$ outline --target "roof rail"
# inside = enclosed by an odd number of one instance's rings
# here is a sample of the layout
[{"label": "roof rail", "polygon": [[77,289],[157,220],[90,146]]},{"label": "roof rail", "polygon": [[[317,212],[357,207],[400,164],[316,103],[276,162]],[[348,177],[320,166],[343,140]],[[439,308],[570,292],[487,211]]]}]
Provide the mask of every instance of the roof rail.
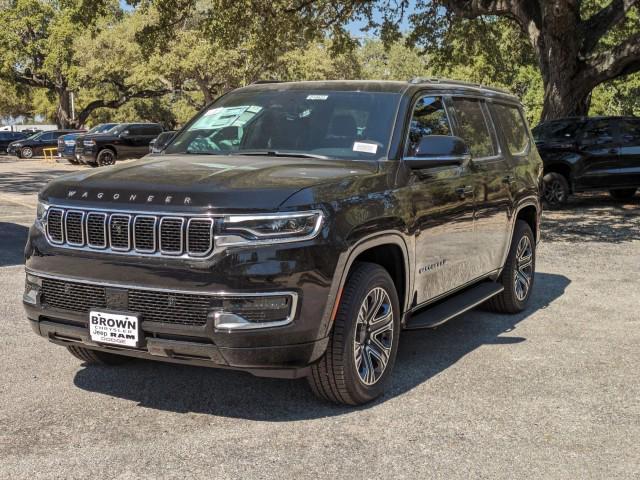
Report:
[{"label": "roof rail", "polygon": [[278,83],[284,83],[282,82],[284,81],[272,79],[274,80],[269,80],[263,79],[265,80],[257,80],[251,83],[253,85],[263,84]]},{"label": "roof rail", "polygon": [[513,93],[505,89],[484,85],[479,83],[469,82],[458,80],[448,79],[433,77],[416,77],[409,80],[408,82],[412,84],[432,83],[433,84],[448,84],[472,87],[496,92],[513,96]]}]

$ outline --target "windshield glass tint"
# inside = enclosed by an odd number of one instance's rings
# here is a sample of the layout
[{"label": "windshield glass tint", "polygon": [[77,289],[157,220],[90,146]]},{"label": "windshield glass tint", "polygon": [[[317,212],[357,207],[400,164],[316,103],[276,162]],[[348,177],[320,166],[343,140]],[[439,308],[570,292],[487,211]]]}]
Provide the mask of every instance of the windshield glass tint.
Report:
[{"label": "windshield glass tint", "polygon": [[345,159],[382,159],[386,154],[400,95],[394,93],[297,90],[273,91],[238,91],[225,96],[202,112],[168,147],[166,153],[217,154],[232,154],[274,152],[279,154],[290,153]]}]

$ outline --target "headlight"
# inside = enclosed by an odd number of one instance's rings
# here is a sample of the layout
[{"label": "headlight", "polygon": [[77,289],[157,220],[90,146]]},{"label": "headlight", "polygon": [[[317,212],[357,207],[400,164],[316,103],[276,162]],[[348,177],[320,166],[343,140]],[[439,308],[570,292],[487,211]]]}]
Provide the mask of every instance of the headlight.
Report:
[{"label": "headlight", "polygon": [[321,211],[307,211],[278,214],[260,215],[233,215],[224,217],[220,226],[220,232],[216,237],[216,246],[267,244],[293,242],[312,239],[318,235],[324,218]]},{"label": "headlight", "polygon": [[36,215],[35,224],[40,230],[44,231],[44,227],[46,220],[46,216],[49,206],[49,205],[41,201],[38,201]]},{"label": "headlight", "polygon": [[75,146],[76,143],[75,140],[65,140],[64,143],[65,145],[70,146]]},{"label": "headlight", "polygon": [[14,147],[20,147],[24,144],[20,143],[12,143],[11,146]]},{"label": "headlight", "polygon": [[90,147],[95,145],[95,141],[93,140],[84,140],[83,142],[84,146],[86,146]]}]

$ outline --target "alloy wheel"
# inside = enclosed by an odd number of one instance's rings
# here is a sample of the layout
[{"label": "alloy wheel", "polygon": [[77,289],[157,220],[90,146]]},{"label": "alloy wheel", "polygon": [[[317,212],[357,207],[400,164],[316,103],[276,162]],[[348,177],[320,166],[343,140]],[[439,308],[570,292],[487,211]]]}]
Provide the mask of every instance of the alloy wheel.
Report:
[{"label": "alloy wheel", "polygon": [[107,150],[100,155],[100,165],[102,166],[113,165],[115,162],[115,158],[112,152],[108,150]]},{"label": "alloy wheel", "polygon": [[544,199],[551,205],[558,205],[564,202],[566,193],[563,186],[559,180],[552,180],[544,184]]},{"label": "alloy wheel", "polygon": [[356,370],[360,381],[366,385],[371,386],[378,382],[385,372],[392,351],[394,323],[393,310],[390,298],[386,290],[380,287],[374,287],[365,297],[360,307],[355,327],[354,344],[354,358]]},{"label": "alloy wheel", "polygon": [[29,159],[33,157],[33,152],[31,148],[27,147],[22,149],[21,154],[23,158]]},{"label": "alloy wheel", "polygon": [[514,284],[516,297],[519,301],[523,301],[526,299],[530,289],[533,275],[533,248],[529,237],[525,235],[520,240],[516,252],[516,268],[514,272]]}]

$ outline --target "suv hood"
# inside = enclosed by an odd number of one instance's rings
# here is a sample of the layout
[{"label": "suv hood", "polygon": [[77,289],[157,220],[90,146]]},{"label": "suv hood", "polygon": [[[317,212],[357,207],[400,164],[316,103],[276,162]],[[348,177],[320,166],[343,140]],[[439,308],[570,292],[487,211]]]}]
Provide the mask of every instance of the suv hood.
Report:
[{"label": "suv hood", "polygon": [[320,184],[331,183],[355,177],[375,174],[378,170],[378,162],[327,160],[285,157],[208,155],[166,155],[159,157],[153,157],[114,166],[82,171],[63,176],[48,184],[40,193],[40,198],[46,202],[85,203],[90,207],[109,202],[105,208],[144,206],[156,209],[160,206],[164,209],[182,208],[186,206],[228,211],[235,210],[274,210],[293,194],[302,189]]}]

